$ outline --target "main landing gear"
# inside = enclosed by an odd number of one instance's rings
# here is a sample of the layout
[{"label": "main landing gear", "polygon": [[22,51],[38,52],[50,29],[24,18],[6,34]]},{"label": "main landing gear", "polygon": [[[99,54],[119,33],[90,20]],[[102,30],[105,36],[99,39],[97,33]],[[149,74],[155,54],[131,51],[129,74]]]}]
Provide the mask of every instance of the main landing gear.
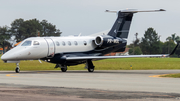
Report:
[{"label": "main landing gear", "polygon": [[17,66],[15,70],[16,73],[19,73],[20,72],[19,63],[16,63],[16,67]]},{"label": "main landing gear", "polygon": [[88,69],[88,72],[94,72],[94,67],[95,67],[92,62],[91,60],[87,60],[86,63],[86,67],[84,67]]},{"label": "main landing gear", "polygon": [[66,72],[67,70],[67,66],[66,65],[56,64],[55,68],[59,68],[57,67],[61,68],[62,73],[63,72]]},{"label": "main landing gear", "polygon": [[[89,69],[88,70],[88,72],[94,72],[94,67],[96,66],[93,65],[92,60],[86,60],[86,64],[85,68]],[[67,65],[57,64],[56,65],[54,68],[61,68],[62,73],[63,72],[66,72],[67,70]]]}]

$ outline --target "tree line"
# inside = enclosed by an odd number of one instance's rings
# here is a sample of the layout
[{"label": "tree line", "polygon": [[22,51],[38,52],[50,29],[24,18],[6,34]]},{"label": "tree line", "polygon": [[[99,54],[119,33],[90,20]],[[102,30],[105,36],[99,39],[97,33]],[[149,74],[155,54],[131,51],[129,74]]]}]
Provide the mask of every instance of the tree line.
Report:
[{"label": "tree line", "polygon": [[60,30],[56,28],[56,26],[51,23],[50,23],[46,20],[44,20],[40,21],[36,19],[25,20],[21,18],[20,19],[16,19],[12,22],[10,27],[8,26],[3,26],[1,27],[0,25],[0,48],[1,46],[3,48],[3,52],[5,52],[5,47],[7,47],[6,51],[7,50],[9,50],[11,48],[14,41],[19,42],[29,37],[44,36],[44,37],[49,36],[60,36],[62,32],[60,32]]},{"label": "tree line", "polygon": [[[25,20],[21,18],[20,19],[16,19],[12,22],[10,27],[8,26],[0,26],[0,48],[3,48],[3,52],[5,52],[5,47],[7,47],[6,51],[10,49],[11,48],[14,41],[19,42],[29,37],[44,36],[44,37],[49,36],[60,36],[62,32],[60,32],[60,30],[56,28],[56,26],[46,20],[38,21],[40,20],[35,19]],[[175,33],[168,37],[167,37],[165,42],[160,41],[160,36],[158,36],[158,34],[154,29],[150,27],[145,32],[144,37],[140,38],[138,38],[138,33],[135,34],[136,39],[129,45],[128,46],[130,55],[151,54],[169,54],[173,50],[176,45],[177,42],[180,41],[180,37],[175,35]],[[180,49],[176,49],[178,50],[174,53],[179,56],[180,54]]]},{"label": "tree line", "polygon": [[[139,37],[138,39],[138,33],[135,34],[135,38],[136,37],[134,41],[129,45],[128,46],[129,50],[129,54],[132,55],[149,54],[170,54],[173,50],[175,47],[177,43],[178,42],[180,41],[180,37],[175,35],[177,34],[175,33],[171,35],[172,36],[167,37],[165,42],[160,41],[160,37],[156,31],[155,32],[154,28],[150,27],[151,28],[148,28],[145,32],[144,36],[140,39]],[[180,49],[176,49],[178,50],[176,51],[174,56],[178,56],[179,58],[180,53]]]}]

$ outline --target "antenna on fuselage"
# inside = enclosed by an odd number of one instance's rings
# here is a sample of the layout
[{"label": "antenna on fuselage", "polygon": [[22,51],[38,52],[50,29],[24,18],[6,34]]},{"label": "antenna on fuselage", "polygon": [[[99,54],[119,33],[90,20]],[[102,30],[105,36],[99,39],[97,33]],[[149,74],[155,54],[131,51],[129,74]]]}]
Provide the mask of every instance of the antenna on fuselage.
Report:
[{"label": "antenna on fuselage", "polygon": [[42,63],[40,59],[37,60],[41,63]]},{"label": "antenna on fuselage", "polygon": [[79,38],[81,36],[81,32],[78,36]]}]

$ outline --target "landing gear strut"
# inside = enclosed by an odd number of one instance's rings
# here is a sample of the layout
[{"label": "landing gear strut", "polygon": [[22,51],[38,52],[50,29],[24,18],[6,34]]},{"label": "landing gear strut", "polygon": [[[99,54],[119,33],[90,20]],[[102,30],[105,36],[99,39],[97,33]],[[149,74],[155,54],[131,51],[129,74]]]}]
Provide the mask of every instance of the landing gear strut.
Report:
[{"label": "landing gear strut", "polygon": [[17,66],[15,70],[16,73],[19,73],[20,72],[19,63],[16,63],[16,67]]},{"label": "landing gear strut", "polygon": [[62,73],[63,72],[66,72],[67,70],[67,66],[66,65],[56,64],[55,68],[59,68],[57,67],[61,68]]},{"label": "landing gear strut", "polygon": [[89,72],[94,72],[94,67],[95,67],[92,62],[91,60],[87,60],[86,63],[86,67],[84,68],[87,68]]}]

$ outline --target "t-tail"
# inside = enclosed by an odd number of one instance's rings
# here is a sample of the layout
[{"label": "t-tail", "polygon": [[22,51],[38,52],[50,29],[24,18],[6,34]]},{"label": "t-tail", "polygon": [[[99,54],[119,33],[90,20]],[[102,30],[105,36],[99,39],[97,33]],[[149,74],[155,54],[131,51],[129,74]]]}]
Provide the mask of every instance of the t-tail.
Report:
[{"label": "t-tail", "polygon": [[106,12],[117,13],[117,17],[118,16],[112,28],[109,32],[108,35],[115,37],[124,38],[126,38],[127,40],[129,32],[131,23],[133,16],[134,13],[143,12],[154,12],[161,11],[165,11],[164,9],[154,10],[141,10],[129,9],[125,9],[127,10],[116,11],[112,11],[106,10]]},{"label": "t-tail", "polygon": [[143,12],[151,12],[166,11],[162,9],[156,10],[141,10],[129,9],[125,9],[127,10],[116,11],[112,11],[106,10],[106,12],[115,13],[117,13],[117,18],[114,24],[111,29],[107,35],[98,35],[95,39],[95,45],[99,46],[95,49],[99,49],[106,48],[108,47],[109,51],[104,52],[104,54],[107,54],[111,52],[124,52],[126,48],[128,35],[129,33],[130,27],[133,17],[134,13]]}]

